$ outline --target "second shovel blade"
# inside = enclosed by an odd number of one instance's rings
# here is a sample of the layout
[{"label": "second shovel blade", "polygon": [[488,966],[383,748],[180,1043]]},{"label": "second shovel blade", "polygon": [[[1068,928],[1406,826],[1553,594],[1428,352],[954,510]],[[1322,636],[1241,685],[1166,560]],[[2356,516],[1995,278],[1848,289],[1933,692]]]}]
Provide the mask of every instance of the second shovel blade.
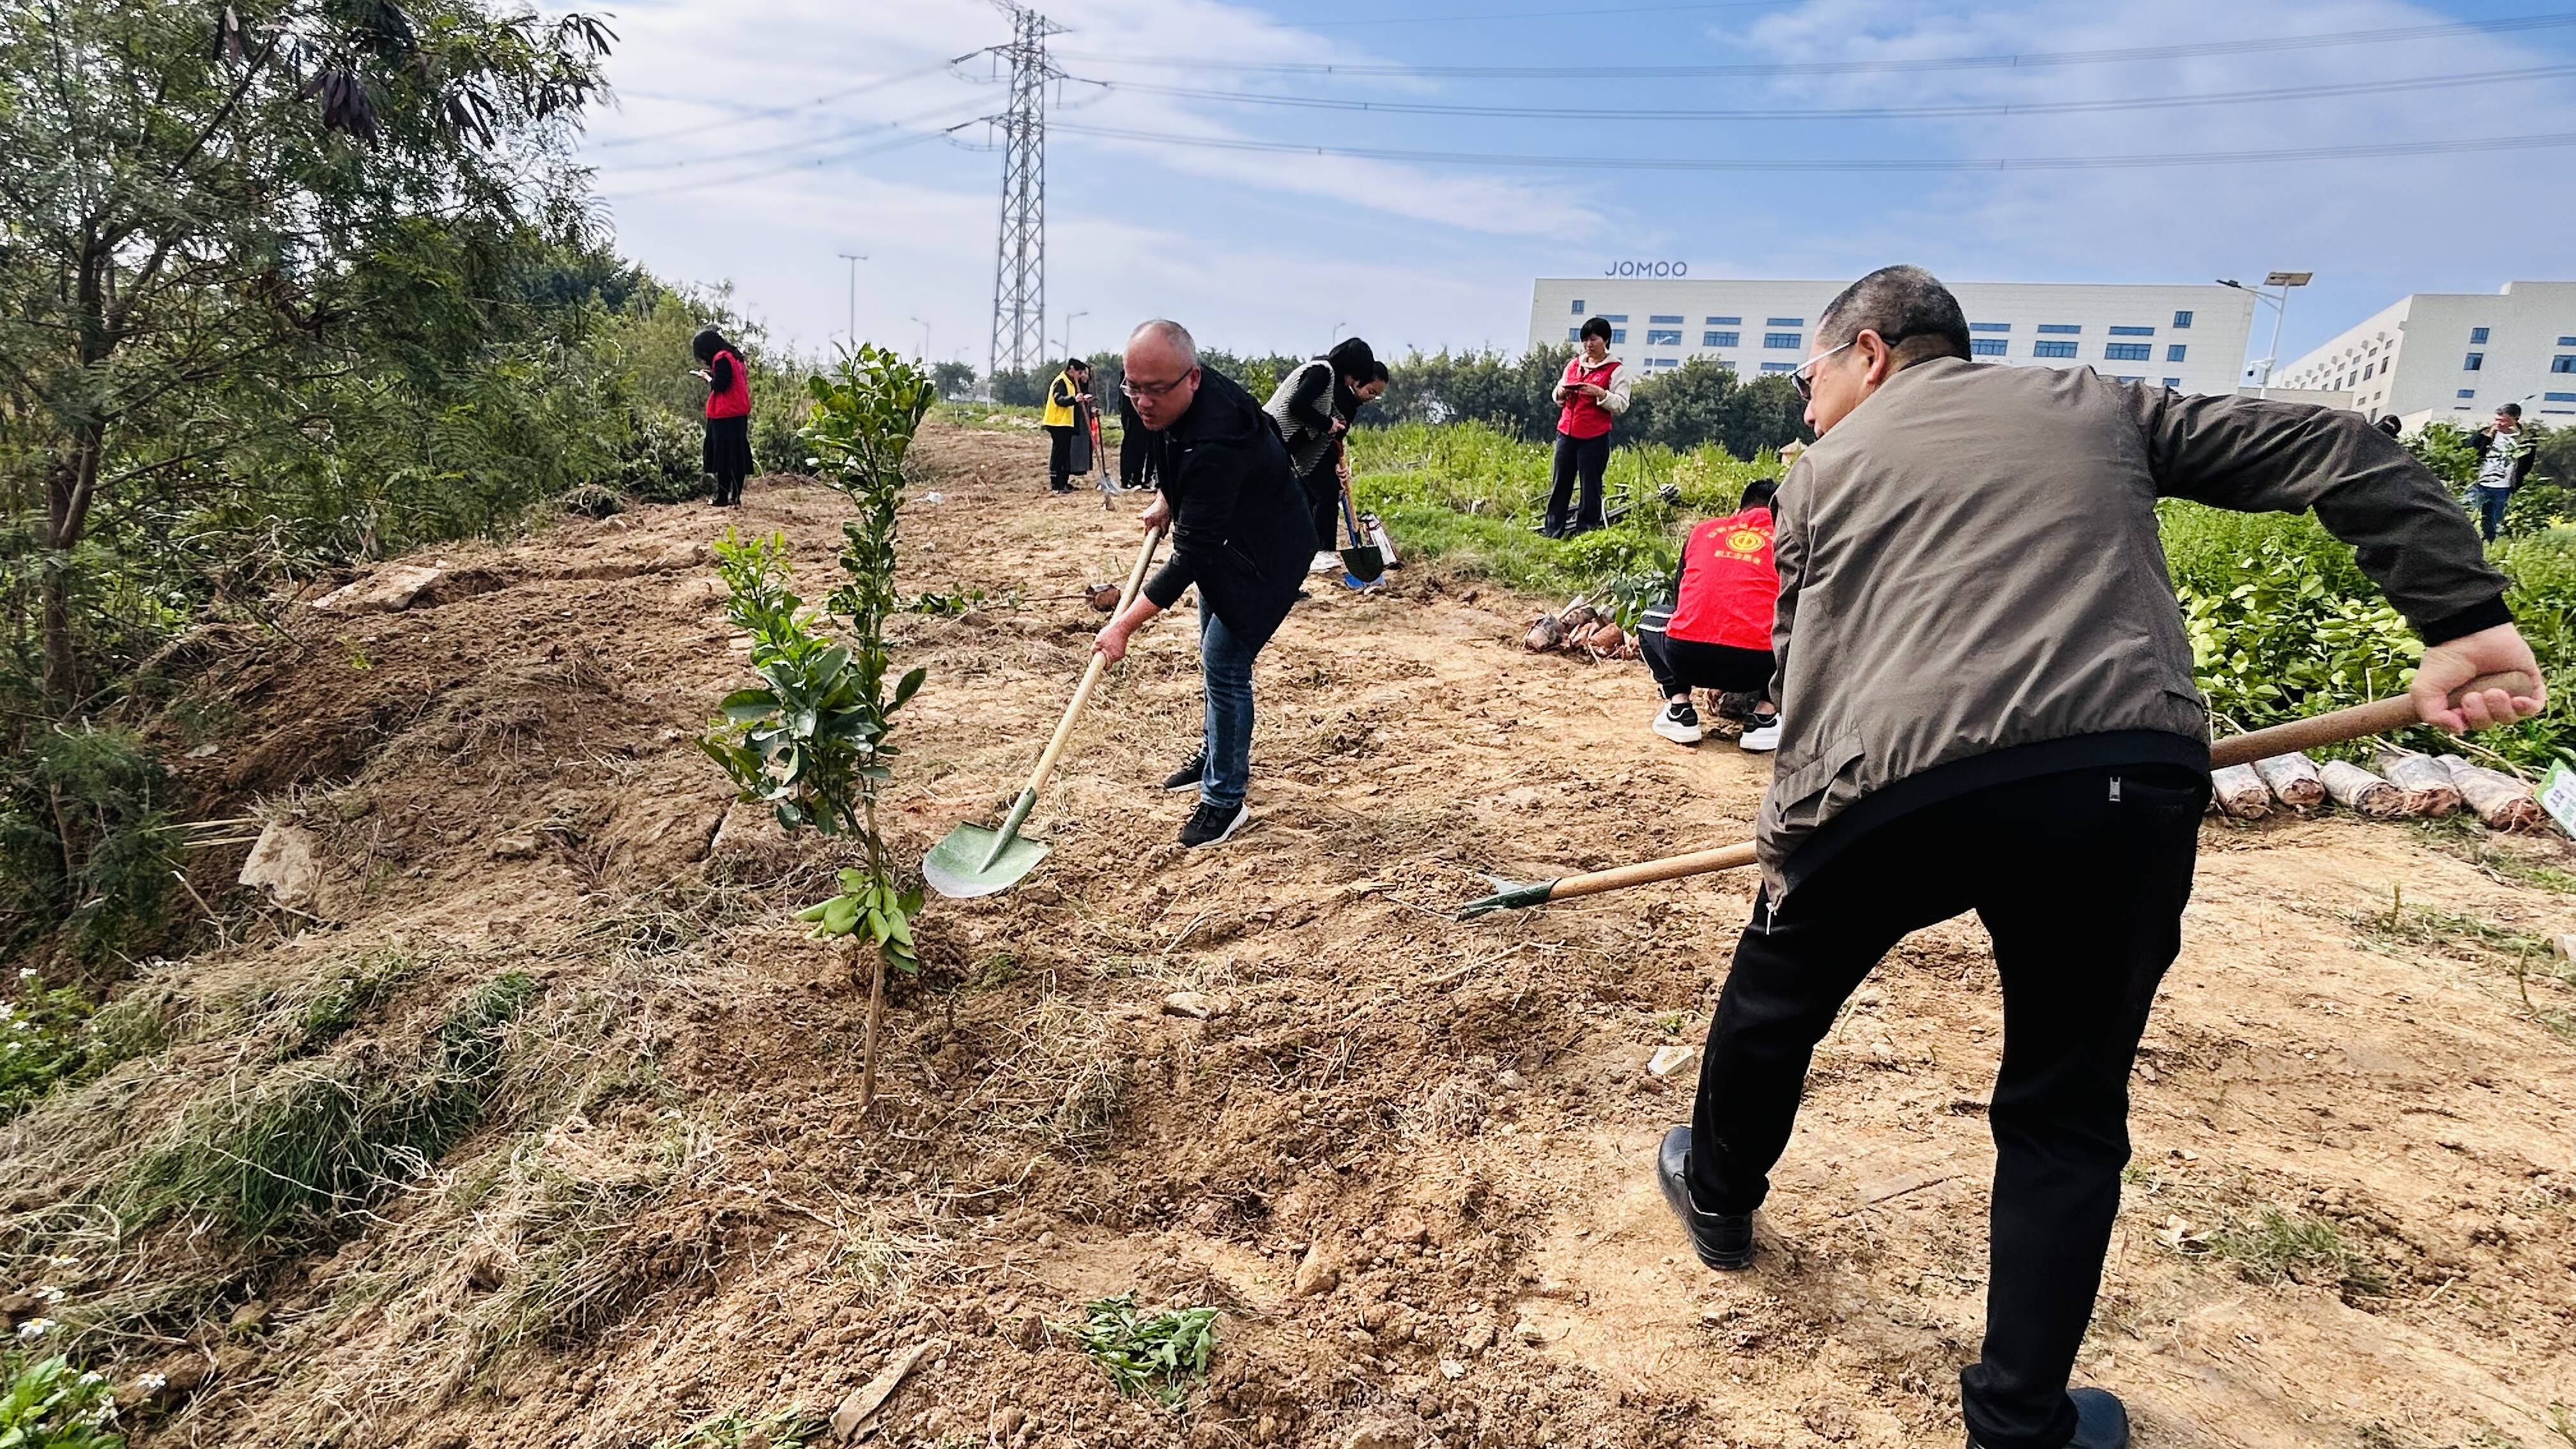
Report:
[{"label": "second shovel blade", "polygon": [[1046,843],[1015,836],[988,866],[986,862],[1000,833],[992,827],[967,824],[958,826],[925,857],[922,870],[927,884],[944,897],[963,899],[995,894],[1016,884],[1050,853]]}]

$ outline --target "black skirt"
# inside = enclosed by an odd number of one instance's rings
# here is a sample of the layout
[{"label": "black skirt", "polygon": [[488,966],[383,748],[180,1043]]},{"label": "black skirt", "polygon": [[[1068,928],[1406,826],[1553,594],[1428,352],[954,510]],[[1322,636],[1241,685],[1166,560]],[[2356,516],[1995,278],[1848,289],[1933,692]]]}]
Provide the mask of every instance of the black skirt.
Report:
[{"label": "black skirt", "polygon": [[751,476],[755,469],[748,438],[748,417],[706,418],[702,459],[704,472],[720,478],[745,478]]}]

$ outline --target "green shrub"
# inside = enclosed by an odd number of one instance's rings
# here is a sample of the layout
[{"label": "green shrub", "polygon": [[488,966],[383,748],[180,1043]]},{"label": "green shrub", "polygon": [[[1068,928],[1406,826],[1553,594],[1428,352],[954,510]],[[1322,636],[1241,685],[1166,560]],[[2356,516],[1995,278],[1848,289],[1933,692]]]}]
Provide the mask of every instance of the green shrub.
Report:
[{"label": "green shrub", "polygon": [[0,1449],[124,1449],[125,1437],[110,1430],[115,1414],[109,1386],[100,1373],[75,1371],[63,1355],[34,1359],[14,1350],[0,1352]]},{"label": "green shrub", "polygon": [[83,722],[28,730],[24,749],[0,760],[0,949],[24,945],[34,936],[66,925],[79,952],[94,959],[118,951],[139,956],[165,941],[172,933],[162,908],[180,858],[166,810],[171,788],[163,765],[144,740],[130,732]]}]

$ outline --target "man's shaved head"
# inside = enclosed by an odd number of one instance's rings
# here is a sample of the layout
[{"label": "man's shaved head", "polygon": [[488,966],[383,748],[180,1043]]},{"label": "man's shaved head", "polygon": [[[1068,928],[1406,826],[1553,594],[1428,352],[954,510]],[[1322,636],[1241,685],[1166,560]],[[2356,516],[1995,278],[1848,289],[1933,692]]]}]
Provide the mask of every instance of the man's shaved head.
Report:
[{"label": "man's shaved head", "polygon": [[1152,319],[1139,324],[1131,333],[1126,347],[1132,356],[1139,344],[1144,343],[1169,349],[1169,354],[1181,370],[1198,366],[1198,356],[1194,341],[1189,332],[1178,323],[1165,319]]}]

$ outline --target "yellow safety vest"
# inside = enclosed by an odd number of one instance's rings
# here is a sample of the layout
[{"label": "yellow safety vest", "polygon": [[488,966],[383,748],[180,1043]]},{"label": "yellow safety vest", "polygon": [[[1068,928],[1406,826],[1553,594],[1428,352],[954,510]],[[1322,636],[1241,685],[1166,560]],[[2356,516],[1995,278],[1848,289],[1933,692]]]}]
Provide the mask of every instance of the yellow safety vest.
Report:
[{"label": "yellow safety vest", "polygon": [[1058,404],[1059,391],[1065,395],[1078,395],[1079,391],[1071,382],[1067,374],[1060,371],[1055,377],[1048,391],[1043,417],[1043,425],[1051,427],[1072,427],[1076,421],[1075,410],[1070,406]]}]

